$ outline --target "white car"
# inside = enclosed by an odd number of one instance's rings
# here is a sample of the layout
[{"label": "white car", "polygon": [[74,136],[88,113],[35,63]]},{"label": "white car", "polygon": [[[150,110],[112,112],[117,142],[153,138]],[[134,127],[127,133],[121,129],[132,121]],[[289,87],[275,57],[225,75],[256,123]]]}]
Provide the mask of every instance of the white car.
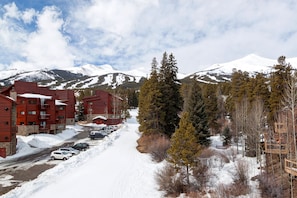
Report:
[{"label": "white car", "polygon": [[60,148],[57,150],[69,153],[72,155],[76,155],[80,153],[80,151],[75,149],[71,147],[64,147]]},{"label": "white car", "polygon": [[52,154],[50,155],[51,159],[56,159],[65,160],[69,159],[72,155],[73,154],[65,152],[57,150],[50,153]]}]

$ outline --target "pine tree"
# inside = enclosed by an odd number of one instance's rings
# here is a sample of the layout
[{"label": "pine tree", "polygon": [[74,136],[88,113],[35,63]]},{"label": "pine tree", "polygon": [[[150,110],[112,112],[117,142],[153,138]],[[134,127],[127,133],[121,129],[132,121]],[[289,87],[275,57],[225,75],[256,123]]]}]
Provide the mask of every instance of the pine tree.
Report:
[{"label": "pine tree", "polygon": [[273,69],[275,70],[271,75],[270,82],[271,92],[269,100],[270,108],[269,121],[273,123],[275,120],[276,113],[279,109],[281,106],[280,102],[282,99],[283,94],[284,96],[284,91],[286,87],[286,83],[290,81],[290,77],[291,75],[292,69],[291,65],[286,63],[285,61],[285,57],[281,55],[278,60],[279,64],[274,66]]},{"label": "pine tree", "polygon": [[223,136],[223,145],[225,146],[230,144],[232,137],[232,135],[229,127],[225,127],[222,134]]},{"label": "pine tree", "polygon": [[178,124],[179,120],[178,114],[181,110],[182,104],[182,100],[180,92],[180,84],[177,78],[177,74],[178,70],[176,61],[173,55],[171,54],[167,57],[166,51],[163,55],[163,58],[161,62],[160,73],[159,72],[160,78],[160,82],[159,86],[163,97],[162,102],[161,110],[164,116],[160,122],[163,133],[164,133],[170,137],[175,130]]},{"label": "pine tree", "polygon": [[257,73],[255,77],[255,85],[253,87],[253,101],[254,101],[260,98],[263,100],[264,108],[268,110],[269,108],[269,98],[270,94],[268,86],[268,80],[264,75],[263,73]]},{"label": "pine tree", "polygon": [[186,112],[184,112],[181,118],[179,123],[179,127],[173,134],[171,140],[171,146],[168,150],[168,160],[169,162],[174,164],[176,168],[186,168],[187,177],[187,181],[189,185],[189,174],[190,168],[192,168],[196,166],[197,161],[197,157],[200,153],[201,149],[201,146],[197,143],[196,138],[194,134],[195,133],[195,129],[189,119],[189,114]]},{"label": "pine tree", "polygon": [[135,90],[128,90],[128,95],[127,93],[128,97],[128,104],[130,108],[134,108],[138,107],[138,96]]},{"label": "pine tree", "polygon": [[220,126],[219,125],[217,121],[218,117],[219,117],[218,106],[217,87],[217,85],[215,84],[204,84],[203,87],[203,99],[205,103],[205,111],[207,115],[208,121],[208,125],[211,131],[217,132],[218,131]]},{"label": "pine tree", "polygon": [[140,90],[139,101],[139,112],[138,117],[137,117],[140,125],[139,127],[139,131],[145,133],[145,134],[158,133],[162,132],[160,128],[161,124],[160,123],[164,114],[161,110],[161,106],[162,94],[159,89],[159,79],[157,71],[157,62],[155,58],[154,58],[152,62],[152,70],[150,76],[150,78],[146,81],[145,81]]},{"label": "pine tree", "polygon": [[201,145],[205,146],[209,146],[210,142],[210,138],[209,140],[210,134],[208,128],[208,120],[207,115],[205,109],[205,104],[202,95],[202,91],[197,81],[193,80],[187,107],[186,111],[189,113],[189,118],[195,129],[195,133],[197,140],[197,142]]}]

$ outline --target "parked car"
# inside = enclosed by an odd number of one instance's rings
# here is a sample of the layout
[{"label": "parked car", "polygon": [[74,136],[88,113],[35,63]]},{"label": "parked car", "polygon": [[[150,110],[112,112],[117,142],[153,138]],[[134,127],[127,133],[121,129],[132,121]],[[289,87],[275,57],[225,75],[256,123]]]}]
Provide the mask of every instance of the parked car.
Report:
[{"label": "parked car", "polygon": [[78,143],[73,146],[71,147],[77,150],[82,151],[87,150],[89,148],[89,144],[87,143]]},{"label": "parked car", "polygon": [[71,147],[64,147],[60,148],[57,150],[69,153],[72,155],[76,155],[80,153],[80,151]]},{"label": "parked car", "polygon": [[107,135],[102,134],[102,132],[98,131],[91,131],[89,135],[90,139],[94,140],[95,139],[102,139]]},{"label": "parked car", "polygon": [[54,151],[52,151],[50,156],[52,160],[53,159],[55,159],[66,160],[68,159],[73,155],[70,153],[58,150]]}]

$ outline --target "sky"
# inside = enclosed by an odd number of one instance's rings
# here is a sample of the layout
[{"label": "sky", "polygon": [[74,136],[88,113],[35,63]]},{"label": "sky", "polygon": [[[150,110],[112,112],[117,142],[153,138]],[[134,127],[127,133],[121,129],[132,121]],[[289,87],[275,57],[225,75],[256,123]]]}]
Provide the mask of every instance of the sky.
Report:
[{"label": "sky", "polygon": [[107,64],[118,70],[132,70],[136,68],[146,68],[150,70],[153,57],[160,63],[164,52],[171,53],[176,57],[179,73],[191,73],[199,71],[213,64],[222,63],[238,59],[250,54],[256,54],[263,57],[276,60],[279,56],[284,55],[288,58],[296,57],[297,44],[297,2],[293,0],[280,1],[276,0],[214,0],[210,1],[196,0],[80,0],[0,0],[0,70],[17,69],[34,69],[53,68],[57,69],[88,64],[100,65]]},{"label": "sky", "polygon": [[[83,151],[76,155],[65,161],[55,160],[50,161],[47,159],[39,163],[57,164],[56,166],[44,172],[35,179],[21,184],[13,190],[1,196],[1,198],[38,198],[67,197],[78,198],[82,197],[95,198],[99,197],[110,198],[153,198],[164,197],[164,192],[158,190],[158,186],[155,179],[155,174],[159,171],[166,165],[166,161],[159,163],[152,161],[150,155],[140,153],[136,150],[137,140],[140,136],[138,129],[139,125],[136,119],[138,113],[135,109],[130,111],[131,117],[118,130],[101,140],[95,140],[83,139],[79,141],[89,141],[91,147],[87,151]],[[233,183],[233,178],[237,161],[244,160],[248,165],[248,177],[251,178],[260,173],[256,158],[242,157],[241,148],[239,145],[239,152],[233,161],[231,160],[227,163],[218,155],[208,159],[209,173],[209,183],[206,185],[210,192],[218,192],[219,186]],[[68,139],[72,133],[74,135],[82,129],[76,126],[69,127],[58,136],[46,134],[39,134],[27,137],[19,136],[17,156],[22,156],[38,149],[48,147],[62,142]],[[231,158],[232,149],[236,147],[231,147],[227,149],[217,149],[216,146],[222,146],[222,142],[220,136],[211,136],[212,141],[211,148],[228,158]],[[257,180],[248,180],[251,187],[251,192],[241,198],[260,197],[259,193]],[[0,185],[10,186],[13,182],[17,182],[9,175],[0,175]],[[206,193],[205,197],[216,197]],[[0,162],[7,160],[0,157]],[[13,155],[7,158],[10,159],[15,157]]]}]

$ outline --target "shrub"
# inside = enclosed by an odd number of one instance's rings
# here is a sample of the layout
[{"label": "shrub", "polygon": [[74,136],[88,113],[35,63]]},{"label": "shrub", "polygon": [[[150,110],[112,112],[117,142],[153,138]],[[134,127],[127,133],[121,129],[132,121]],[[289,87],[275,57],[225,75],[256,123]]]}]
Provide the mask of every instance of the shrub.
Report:
[{"label": "shrub", "polygon": [[235,162],[235,160],[237,156],[237,150],[235,148],[231,148],[226,151],[226,152],[229,159],[230,160],[234,162]]},{"label": "shrub", "polygon": [[228,185],[221,184],[217,187],[216,192],[216,197],[219,198],[227,198],[231,197],[231,195],[230,190]]},{"label": "shrub", "polygon": [[152,157],[154,161],[159,162],[163,161],[167,156],[167,150],[169,149],[170,145],[170,140],[164,136],[160,136],[157,138],[148,145],[148,152]]},{"label": "shrub", "polygon": [[246,185],[248,184],[248,165],[246,161],[240,160],[236,163],[235,168],[236,172],[234,176],[234,182],[237,183],[243,184]]},{"label": "shrub", "polygon": [[261,190],[263,198],[264,197],[272,197],[279,198],[284,197],[284,193],[282,189],[282,185],[279,184],[276,179],[273,175],[269,175],[265,173],[262,173],[258,178],[260,186],[259,184],[259,186]]},{"label": "shrub", "polygon": [[202,190],[206,187],[206,183],[207,183],[210,177],[210,175],[208,171],[208,166],[204,165],[200,163],[194,168],[193,169],[193,178],[194,178],[196,182],[196,186],[197,190],[201,191]]},{"label": "shrub", "polygon": [[166,194],[166,196],[175,196],[175,197],[184,192],[184,183],[183,185],[184,178],[183,174],[177,174],[176,169],[171,165],[166,165],[165,168],[157,172],[155,177],[158,185],[159,185],[159,190],[164,191]]}]

